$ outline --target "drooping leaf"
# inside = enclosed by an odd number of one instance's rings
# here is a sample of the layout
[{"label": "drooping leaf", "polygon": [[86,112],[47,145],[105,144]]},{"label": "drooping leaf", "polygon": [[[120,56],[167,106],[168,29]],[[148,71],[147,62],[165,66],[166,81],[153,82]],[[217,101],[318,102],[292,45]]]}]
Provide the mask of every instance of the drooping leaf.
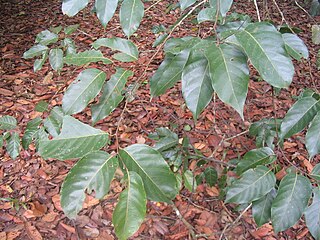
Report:
[{"label": "drooping leaf", "polygon": [[251,168],[254,168],[259,165],[265,165],[270,164],[276,160],[276,156],[274,152],[268,147],[264,147],[262,148],[254,149],[248,152],[244,155],[243,159],[240,160],[236,168],[236,171],[238,175],[242,174],[242,173]]},{"label": "drooping leaf", "polygon": [[289,33],[285,33],[281,35],[283,39],[285,44],[285,48],[289,55],[294,58],[294,59],[299,60],[303,57],[303,58],[308,59],[309,55],[308,49],[307,48],[303,41],[295,34]]},{"label": "drooping leaf", "polygon": [[55,106],[50,113],[50,114],[44,121],[44,126],[47,131],[54,137],[56,137],[60,134],[60,130],[62,125],[64,113],[61,107]]},{"label": "drooping leaf", "polygon": [[126,189],[120,194],[120,198],[118,204],[117,204],[113,214],[112,221],[115,228],[115,232],[117,236],[120,240],[126,240],[131,236],[138,230],[144,219],[146,214],[146,206],[147,200],[143,182],[142,179],[136,172],[130,171],[128,174],[128,184]]},{"label": "drooping leaf", "polygon": [[271,215],[271,209],[272,203],[274,199],[275,195],[274,190],[273,190],[268,193],[268,194],[257,200],[252,203],[252,214],[256,223],[258,226],[259,227],[266,223],[270,221]]},{"label": "drooping leaf", "polygon": [[[232,5],[233,1],[234,0],[219,0],[219,7],[220,13],[222,17],[225,17],[227,12],[229,11]],[[218,4],[217,5],[217,0],[209,0],[210,6],[213,8],[217,8]]]},{"label": "drooping leaf", "polygon": [[54,33],[57,34],[59,34],[62,29],[62,26],[60,25],[56,27],[50,27],[49,30]]},{"label": "drooping leaf", "polygon": [[316,240],[319,240],[320,238],[320,192],[320,188],[318,187],[313,189],[313,199],[312,203],[307,209],[305,212],[306,226],[307,224],[308,229],[312,235]]},{"label": "drooping leaf", "polygon": [[288,87],[292,81],[294,69],[291,59],[286,52],[282,36],[273,25],[261,22],[259,23],[255,23],[249,24],[243,31],[239,31],[235,34],[236,38],[243,48],[253,65],[258,71],[264,80],[273,86],[279,88]]},{"label": "drooping leaf", "polygon": [[204,171],[204,175],[206,183],[211,187],[215,185],[218,179],[218,175],[217,171],[213,168],[211,167],[207,167]]},{"label": "drooping leaf", "polygon": [[87,51],[76,53],[69,53],[64,59],[64,61],[66,64],[79,66],[84,65],[89,63],[102,61],[105,64],[109,64],[113,62],[109,59],[104,57],[100,50],[87,50]]},{"label": "drooping leaf", "polygon": [[104,27],[105,27],[113,16],[117,7],[118,3],[118,0],[96,0],[95,3],[96,14],[100,21],[103,26]]},{"label": "drooping leaf", "polygon": [[320,181],[320,163],[319,163],[317,164],[316,164],[312,170],[311,175],[310,173],[310,177],[311,177],[316,180],[319,181]]},{"label": "drooping leaf", "polygon": [[115,37],[116,38],[101,38],[95,41],[92,45],[95,49],[97,49],[103,46],[104,47],[108,47],[112,49],[113,50],[120,51],[121,53],[114,54],[113,57],[117,60],[124,62],[130,62],[135,61],[138,59],[138,55],[139,55],[138,49],[134,43],[129,40]]},{"label": "drooping leaf", "polygon": [[280,127],[280,139],[284,139],[290,137],[295,134],[301,131],[302,130],[309,124],[320,109],[320,101],[318,101],[312,97],[306,97],[299,99],[288,111],[283,120]]},{"label": "drooping leaf", "polygon": [[48,50],[47,50],[43,52],[42,55],[41,59],[36,59],[34,63],[33,68],[34,72],[36,72],[40,70],[45,62],[48,58],[49,54],[48,55]]},{"label": "drooping leaf", "polygon": [[12,159],[15,159],[18,155],[19,157],[20,147],[20,141],[19,134],[16,132],[12,132],[9,137],[6,141],[6,149]]},{"label": "drooping leaf", "polygon": [[39,125],[41,124],[42,120],[40,117],[38,117],[28,122],[26,128],[25,132],[22,139],[22,147],[25,149],[27,149],[31,143],[34,138],[35,140],[36,136],[36,135],[39,129]]},{"label": "drooping leaf", "polygon": [[52,43],[56,43],[58,40],[58,35],[54,33],[49,31],[50,30],[45,30],[41,32],[36,36],[36,38],[35,42],[45,46],[50,44]]},{"label": "drooping leaf", "polygon": [[135,144],[122,149],[119,154],[122,160],[128,170],[136,172],[140,175],[144,183],[144,186],[147,194],[147,198],[153,201],[161,201],[170,203],[172,199],[176,196],[177,192],[177,182],[176,178],[170,169],[168,165],[159,152],[152,148],[146,145],[142,144]]},{"label": "drooping leaf", "polygon": [[160,35],[159,35],[154,42],[152,46],[152,47],[156,47],[158,46],[166,40],[169,35],[168,33],[164,33]]},{"label": "drooping leaf", "polygon": [[188,170],[187,170],[183,173],[183,177],[184,185],[190,192],[194,192],[197,187],[197,184],[194,176],[192,171]]},{"label": "drooping leaf", "polygon": [[180,38],[171,38],[168,40],[167,41],[164,46],[164,50],[166,54],[170,53],[174,55],[176,55],[185,50],[190,50],[196,45],[200,43],[201,43],[202,40],[200,38],[187,36],[188,37]]},{"label": "drooping leaf", "polygon": [[220,99],[225,103],[231,105],[240,115],[243,119],[243,111],[245,100],[247,95],[249,79],[249,70],[247,64],[247,59],[245,55],[234,46],[225,44],[221,44],[218,48],[214,45],[207,50],[205,54],[207,59],[209,63],[209,70],[213,88],[217,94]]},{"label": "drooping leaf", "polygon": [[75,44],[73,40],[69,38],[65,38],[62,42],[62,46],[66,49],[66,55],[72,54],[76,54],[76,48]]},{"label": "drooping leaf", "polygon": [[240,179],[234,181],[228,189],[226,197],[226,202],[231,202],[240,204],[247,203],[251,203],[251,202],[259,199],[266,194],[271,191],[274,187],[276,182],[276,178],[274,174],[271,170],[264,166],[259,166],[254,169],[250,169],[243,173]]},{"label": "drooping leaf", "polygon": [[93,151],[98,150],[105,146],[108,140],[108,134],[98,129],[96,129],[77,120],[70,116],[64,116],[63,121],[61,133],[56,137],[51,140],[46,140],[40,141],[38,153],[45,159],[50,158],[55,158],[61,160],[76,158],[80,158]]},{"label": "drooping leaf", "polygon": [[40,112],[44,112],[48,110],[49,103],[48,105],[48,103],[44,101],[41,101],[37,103],[35,107],[35,111]]},{"label": "drooping leaf", "polygon": [[74,16],[80,11],[88,5],[89,1],[90,0],[63,0],[62,5],[62,10],[63,14],[65,14],[71,17]]},{"label": "drooping leaf", "polygon": [[320,126],[320,112],[319,110],[317,114],[314,118],[311,123],[306,135],[306,147],[311,158],[317,154],[320,153],[320,130],[319,132]]},{"label": "drooping leaf", "polygon": [[122,91],[123,91],[128,78],[132,76],[134,72],[120,68],[117,68],[116,72],[115,74],[111,76],[110,80],[108,81],[104,84],[102,96],[100,97],[99,102],[91,107],[92,116],[92,120],[93,124],[107,116],[114,110],[123,99],[124,97],[122,93]]},{"label": "drooping leaf", "polygon": [[158,140],[153,148],[160,152],[162,152],[178,145],[179,142],[178,135],[175,133],[166,128],[162,128],[164,127],[160,128],[157,128],[156,131],[159,137],[159,140]]},{"label": "drooping leaf", "polygon": [[5,116],[0,117],[0,129],[3,130],[11,130],[16,128],[17,126],[17,121],[14,117],[7,115],[3,115]]},{"label": "drooping leaf", "polygon": [[205,8],[200,11],[197,16],[197,20],[199,24],[200,23],[207,21],[215,21],[216,15],[216,9],[215,7],[211,7],[209,8]]},{"label": "drooping leaf", "polygon": [[48,50],[48,47],[40,44],[39,44],[32,46],[30,49],[25,52],[24,51],[23,58],[26,59],[27,59],[42,55],[44,52]]},{"label": "drooping leaf", "polygon": [[311,28],[312,34],[312,42],[315,44],[320,44],[320,25],[312,25],[312,30]]},{"label": "drooping leaf", "polygon": [[75,25],[70,25],[64,28],[64,33],[67,35],[69,35],[73,33],[78,29],[80,25],[78,24],[73,24]]},{"label": "drooping leaf", "polygon": [[49,53],[49,61],[52,68],[56,71],[60,71],[62,69],[63,65],[63,51],[61,49],[57,49],[51,49]]},{"label": "drooping leaf", "polygon": [[90,68],[92,69],[87,69],[81,72],[72,84],[67,89],[62,101],[62,107],[65,114],[72,114],[80,112],[85,109],[89,102],[98,95],[102,87],[104,82],[106,79],[106,75],[103,71],[96,69]]},{"label": "drooping leaf", "polygon": [[105,152],[101,151],[96,151],[90,153],[79,160],[73,167],[68,174],[64,181],[62,185],[61,192],[61,205],[65,214],[70,218],[73,219],[75,218],[77,214],[82,208],[83,203],[85,199],[85,191],[90,194],[94,189],[96,198],[101,199],[108,193],[110,184],[113,178],[116,169],[118,165],[117,158]]},{"label": "drooping leaf", "polygon": [[120,23],[123,30],[123,31],[127,37],[129,37],[137,30],[144,15],[144,6],[141,0],[124,0],[122,3],[120,10]]},{"label": "drooping leaf", "polygon": [[181,10],[183,11],[187,8],[192,5],[197,1],[195,0],[179,0]]},{"label": "drooping leaf", "polygon": [[299,220],[302,215],[308,204],[308,201],[311,195],[311,185],[310,181],[306,178],[295,173],[289,173],[281,180],[276,197],[273,201],[271,211],[271,217],[272,223],[275,233],[285,230],[295,224]]},{"label": "drooping leaf", "polygon": [[34,137],[34,140],[37,151],[39,149],[39,145],[41,141],[44,141],[49,139],[49,135],[45,130],[45,128],[40,126],[39,130],[36,133]]}]

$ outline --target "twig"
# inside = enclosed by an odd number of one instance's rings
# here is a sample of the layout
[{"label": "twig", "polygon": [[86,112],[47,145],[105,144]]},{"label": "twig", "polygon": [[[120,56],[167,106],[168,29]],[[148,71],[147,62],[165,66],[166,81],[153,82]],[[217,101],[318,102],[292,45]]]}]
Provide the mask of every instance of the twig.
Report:
[{"label": "twig", "polygon": [[254,0],[254,4],[256,9],[258,20],[260,23],[261,21],[260,14],[257,2],[258,1]]},{"label": "twig", "polygon": [[153,4],[144,11],[146,12],[150,10],[150,9],[162,1],[163,0],[159,0]]},{"label": "twig", "polygon": [[276,1],[277,0],[273,0],[273,2],[281,16],[282,19],[281,26],[283,21],[284,21],[289,29],[290,29],[291,32],[294,33],[293,29],[292,29],[286,20],[283,13],[279,7]]},{"label": "twig", "polygon": [[174,205],[172,205],[173,208],[175,212],[178,217],[184,224],[188,229],[190,234],[192,238],[192,239],[196,239],[196,234],[195,234],[193,226],[183,217],[178,208]]},{"label": "twig", "polygon": [[126,111],[127,107],[128,101],[125,101],[125,105],[122,110],[120,116],[120,117],[117,123],[116,133],[115,134],[116,141],[117,153],[119,150],[119,146],[120,148],[118,134],[119,131],[119,127],[123,119],[124,112]]},{"label": "twig", "polygon": [[226,162],[216,159],[212,157],[206,157],[201,155],[195,154],[190,153],[191,156],[199,157],[199,158],[213,162],[221,164],[227,166],[232,167],[236,167],[236,165]]},{"label": "twig", "polygon": [[235,138],[245,134],[249,132],[249,130],[246,130],[233,136],[225,139],[225,141],[231,140]]},{"label": "twig", "polygon": [[295,0],[295,4],[303,11],[317,24],[317,21],[311,16],[307,10],[306,10]]}]

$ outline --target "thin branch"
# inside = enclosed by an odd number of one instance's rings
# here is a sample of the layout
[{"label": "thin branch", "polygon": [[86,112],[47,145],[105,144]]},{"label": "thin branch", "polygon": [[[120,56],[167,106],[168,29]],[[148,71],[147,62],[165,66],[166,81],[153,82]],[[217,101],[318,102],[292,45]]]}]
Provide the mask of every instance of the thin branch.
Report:
[{"label": "thin branch", "polygon": [[162,1],[163,0],[159,0],[153,4],[144,11],[147,12],[156,5]]},{"label": "thin branch", "polygon": [[277,0],[273,0],[273,2],[281,16],[282,20],[281,24],[282,26],[282,22],[285,22],[288,28],[289,28],[292,33],[294,33],[293,29],[292,29],[285,18],[283,13],[279,7],[276,1]]},{"label": "thin branch", "polygon": [[192,239],[196,239],[196,234],[195,234],[193,226],[183,217],[178,208],[174,205],[172,205],[173,208],[175,212],[178,217],[188,229],[190,234],[192,238]]},{"label": "thin branch", "polygon": [[307,10],[306,10],[295,0],[295,4],[303,11],[310,17],[308,18],[311,18],[317,25],[317,21],[314,19],[315,18],[311,16]]},{"label": "thin branch", "polygon": [[261,21],[260,14],[257,2],[257,0],[254,0],[254,4],[256,9],[258,20],[260,23]]}]

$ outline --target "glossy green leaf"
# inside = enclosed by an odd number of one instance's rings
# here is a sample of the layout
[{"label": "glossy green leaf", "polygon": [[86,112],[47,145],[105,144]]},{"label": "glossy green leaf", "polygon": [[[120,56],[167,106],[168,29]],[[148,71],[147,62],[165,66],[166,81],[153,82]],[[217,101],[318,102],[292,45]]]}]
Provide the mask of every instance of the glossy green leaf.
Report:
[{"label": "glossy green leaf", "polygon": [[187,170],[183,173],[183,177],[184,185],[190,192],[194,192],[197,187],[197,184],[194,176],[192,171],[188,170]]},{"label": "glossy green leaf", "polygon": [[311,175],[310,173],[310,177],[311,177],[316,180],[319,181],[320,181],[320,163],[319,163],[317,164],[316,164],[312,170]]},{"label": "glossy green leaf", "polygon": [[183,70],[182,75],[182,93],[188,107],[192,113],[196,120],[200,114],[203,110],[209,103],[212,97],[213,91],[209,70],[209,63],[199,49],[192,51],[188,60],[187,64]]},{"label": "glossy green leaf", "polygon": [[60,134],[60,130],[62,125],[64,113],[61,107],[55,106],[50,113],[50,114],[44,121],[44,126],[47,131],[54,137],[56,137]]},{"label": "glossy green leaf", "polygon": [[96,69],[90,68],[92,69],[87,69],[81,72],[78,76],[68,88],[66,91],[62,101],[62,107],[65,114],[72,114],[80,112],[85,109],[89,102],[98,95],[102,87],[104,82],[106,79],[106,75],[103,71]]},{"label": "glossy green leaf", "polygon": [[256,223],[258,226],[259,227],[266,223],[270,221],[271,215],[271,209],[272,203],[274,199],[275,195],[274,191],[272,189],[272,191],[268,193],[268,194],[257,200],[252,203],[252,214]]},{"label": "glossy green leaf", "polygon": [[250,169],[244,172],[240,179],[234,181],[228,189],[226,197],[226,202],[231,202],[239,204],[247,203],[251,203],[251,202],[259,199],[266,194],[271,191],[274,187],[276,182],[276,178],[274,174],[271,170],[264,166],[259,166],[254,169]]},{"label": "glossy green leaf", "polygon": [[294,59],[299,60],[302,58],[308,59],[309,55],[308,49],[307,48],[303,41],[295,34],[289,33],[288,33],[281,34],[285,44],[285,48],[289,55],[294,58]]},{"label": "glossy green leaf", "polygon": [[99,102],[91,107],[92,116],[92,120],[93,124],[107,116],[114,110],[123,99],[124,97],[122,93],[125,87],[126,82],[129,77],[133,76],[133,72],[131,71],[120,68],[117,68],[116,72],[115,74],[111,76],[110,80],[105,83],[103,88],[103,92],[99,100]]},{"label": "glossy green leaf", "polygon": [[245,29],[236,33],[235,35],[238,41],[244,49],[254,67],[258,70],[263,79],[273,86],[279,88],[288,87],[292,81],[294,69],[291,59],[286,52],[284,42],[281,35],[273,25],[261,22],[257,23],[249,24]]},{"label": "glossy green leaf", "polygon": [[205,54],[207,59],[209,63],[209,70],[213,88],[217,94],[220,99],[225,103],[231,105],[241,116],[243,119],[243,110],[248,90],[249,76],[249,70],[247,64],[247,59],[245,55],[234,46],[225,44],[221,44],[218,48],[214,45],[207,50]]},{"label": "glossy green leaf", "polygon": [[213,168],[211,167],[207,167],[204,171],[204,175],[206,183],[211,187],[215,185],[218,179],[218,175],[217,171]]},{"label": "glossy green leaf", "polygon": [[192,5],[197,1],[195,0],[179,0],[181,10],[183,11],[187,8]]},{"label": "glossy green leaf", "polygon": [[48,55],[48,50],[47,50],[43,52],[42,55],[41,59],[36,59],[34,63],[33,68],[34,72],[36,72],[40,70],[43,66],[43,65],[48,58],[49,54]]},{"label": "glossy green leaf", "polygon": [[116,169],[118,165],[117,159],[113,156],[105,152],[101,151],[95,151],[97,152],[92,152],[80,159],[73,167],[68,174],[64,181],[62,185],[61,192],[61,206],[64,212],[69,218],[74,219],[79,211],[82,209],[82,206],[85,199],[85,191],[90,194],[94,189],[96,198],[101,199],[107,194]]},{"label": "glossy green leaf", "polygon": [[188,37],[180,38],[171,38],[167,40],[164,46],[164,50],[168,57],[168,53],[170,53],[176,55],[185,50],[190,50],[196,45],[200,43],[201,43],[202,40],[200,38],[187,36]]},{"label": "glossy green leaf", "polygon": [[36,135],[39,129],[39,125],[41,124],[42,120],[40,117],[38,117],[28,122],[22,140],[22,147],[25,149],[27,149],[31,143],[33,139],[37,138],[36,137]]},{"label": "glossy green leaf", "polygon": [[49,61],[52,68],[56,71],[60,71],[62,69],[63,65],[63,51],[60,49],[51,49],[49,53]]},{"label": "glossy green leaf", "polygon": [[58,40],[58,35],[49,31],[50,30],[45,30],[41,32],[36,36],[36,38],[35,42],[45,46],[50,44],[52,43],[56,43]]},{"label": "glossy green leaf", "polygon": [[75,25],[70,25],[64,28],[64,33],[67,35],[69,35],[73,33],[78,29],[80,25],[78,24],[73,24]]},{"label": "glossy green leaf", "polygon": [[313,190],[313,199],[312,203],[307,209],[305,212],[305,214],[306,224],[311,234],[316,240],[320,240],[320,188],[318,187],[314,189]]},{"label": "glossy green leaf", "polygon": [[80,11],[88,5],[89,1],[90,0],[63,0],[62,5],[62,10],[63,14],[65,14],[71,17],[74,16]]},{"label": "glossy green leaf", "polygon": [[239,175],[251,168],[254,168],[259,165],[265,165],[270,164],[276,160],[276,156],[274,152],[268,147],[264,147],[262,148],[254,149],[246,153],[243,157],[239,162],[236,168],[236,171],[238,175]]},{"label": "glossy green leaf", "polygon": [[38,153],[45,159],[50,158],[55,158],[61,160],[76,158],[82,157],[89,153],[100,149],[105,146],[108,140],[108,134],[98,129],[92,127],[81,122],[70,116],[64,116],[63,121],[61,133],[56,137],[51,140],[46,140],[40,141]]},{"label": "glossy green leaf", "polygon": [[305,177],[299,175],[295,173],[289,173],[281,180],[276,197],[272,204],[271,213],[271,217],[272,223],[275,233],[285,230],[290,227],[294,225],[300,218],[305,210],[308,204],[309,199],[311,195],[311,184],[309,180]]},{"label": "glossy green leaf", "polygon": [[311,158],[317,154],[320,153],[320,112],[319,110],[317,114],[314,118],[311,123],[306,135],[306,147]]},{"label": "glossy green leaf", "polygon": [[124,62],[130,62],[135,61],[138,59],[139,53],[137,48],[135,44],[129,40],[115,37],[116,38],[101,38],[95,41],[92,45],[95,49],[97,49],[103,46],[104,47],[108,47],[112,49],[113,50],[120,51],[121,53],[114,54],[113,57],[117,60]]},{"label": "glossy green leaf", "polygon": [[127,37],[129,37],[137,30],[144,15],[144,6],[141,0],[124,0],[122,3],[120,10],[120,23],[123,30],[123,31]]},{"label": "glossy green leaf", "polygon": [[76,53],[71,53],[67,55],[64,59],[64,61],[66,64],[79,66],[87,64],[94,62],[98,62],[101,61],[105,64],[109,64],[113,62],[109,59],[104,57],[100,50],[87,50],[87,51]]},{"label": "glossy green leaf", "polygon": [[168,165],[159,152],[152,148],[146,145],[142,144],[135,144],[120,150],[119,154],[123,162],[128,170],[136,172],[140,175],[144,183],[144,186],[147,194],[147,198],[153,201],[161,201],[170,203],[172,199],[176,197],[177,191],[177,182],[176,178],[170,169]]},{"label": "glossy green leaf", "polygon": [[19,156],[20,148],[20,141],[19,134],[16,132],[12,132],[9,137],[6,141],[6,149],[11,158],[14,159]]},{"label": "glossy green leaf", "polygon": [[288,110],[288,111],[283,120],[280,127],[280,139],[283,139],[288,138],[304,129],[312,120],[317,113],[320,109],[320,101],[318,101],[312,97],[305,97],[300,99]]},{"label": "glossy green leaf", "polygon": [[23,58],[26,59],[27,59],[42,55],[44,52],[48,50],[48,47],[40,44],[36,44],[38,45],[35,45],[25,52],[24,51]]},{"label": "glossy green leaf", "polygon": [[72,54],[76,54],[76,48],[75,44],[73,40],[69,38],[65,38],[62,42],[62,46],[66,49],[66,55]]},{"label": "glossy green leaf", "polygon": [[104,27],[105,27],[113,16],[117,7],[118,3],[118,0],[96,0],[95,3],[96,14],[100,21],[103,26]]},{"label": "glossy green leaf", "polygon": [[166,57],[150,80],[150,87],[151,95],[154,96],[158,96],[162,94],[168,89],[172,87],[177,81],[181,80],[181,78],[182,72],[188,60],[190,52],[189,50],[185,50],[176,56],[168,55]]},{"label": "glossy green leaf", "polygon": [[44,112],[48,110],[49,103],[48,105],[48,103],[44,101],[41,101],[37,103],[35,107],[35,111],[40,112]]},{"label": "glossy green leaf", "polygon": [[7,115],[3,115],[5,116],[0,117],[0,129],[3,130],[11,130],[16,128],[17,126],[17,121],[14,117]]},{"label": "glossy green leaf", "polygon": [[[219,5],[220,13],[222,17],[225,17],[227,12],[229,11],[232,5],[233,1],[234,0],[219,0]],[[217,6],[217,0],[209,0],[210,6],[213,8],[217,8],[218,4]]]},{"label": "glossy green leaf", "polygon": [[210,7],[212,8],[205,8],[203,9],[198,13],[197,18],[198,23],[201,23],[207,21],[215,21],[216,15],[216,8],[214,7]]},{"label": "glossy green leaf", "polygon": [[131,236],[138,230],[144,219],[146,214],[146,206],[147,200],[143,182],[141,178],[137,173],[133,172],[128,172],[128,183],[127,187],[120,195],[119,201],[114,211],[113,215],[112,220],[115,230],[118,239],[122,240],[126,240]]}]

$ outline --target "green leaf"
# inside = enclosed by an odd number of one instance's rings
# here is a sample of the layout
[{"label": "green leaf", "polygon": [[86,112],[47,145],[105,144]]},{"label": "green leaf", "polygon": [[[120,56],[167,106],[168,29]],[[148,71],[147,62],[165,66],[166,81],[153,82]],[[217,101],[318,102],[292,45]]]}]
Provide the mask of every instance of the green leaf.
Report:
[{"label": "green leaf", "polygon": [[24,51],[23,57],[24,59],[28,59],[38,56],[42,55],[44,52],[48,50],[48,47],[40,44],[36,44],[38,45],[35,45],[25,52]]},{"label": "green leaf", "polygon": [[164,33],[160,35],[159,35],[154,42],[152,46],[152,47],[156,47],[158,46],[166,40],[169,35],[168,33]]},{"label": "green leaf", "polygon": [[288,111],[283,120],[280,127],[280,139],[283,139],[288,138],[304,129],[312,120],[317,113],[320,109],[320,101],[315,100],[313,97],[305,97],[300,99],[299,99]]},{"label": "green leaf", "polygon": [[204,175],[206,183],[211,187],[215,185],[218,179],[218,175],[217,171],[213,168],[211,167],[207,167],[204,171]]},{"label": "green leaf", "polygon": [[240,179],[234,181],[228,189],[226,197],[226,202],[231,202],[239,204],[247,203],[251,203],[251,202],[259,199],[266,194],[271,191],[274,187],[276,182],[276,178],[274,174],[271,170],[264,166],[259,166],[254,169],[250,169],[243,173]]},{"label": "green leaf", "polygon": [[133,171],[138,173],[142,178],[147,195],[148,199],[154,201],[171,202],[171,199],[175,198],[177,191],[177,182],[176,178],[170,169],[168,165],[159,152],[152,148],[146,145],[142,144],[135,144],[120,150],[119,154],[124,164],[129,171]]},{"label": "green leaf", "polygon": [[207,50],[205,54],[207,59],[209,63],[209,70],[213,88],[219,97],[224,103],[228,104],[234,108],[241,116],[243,119],[243,110],[248,90],[249,76],[249,70],[247,64],[247,59],[245,55],[234,46],[230,45],[222,44],[218,47],[214,45]]},{"label": "green leaf", "polygon": [[317,114],[314,118],[311,123],[306,135],[306,147],[311,158],[320,152],[320,130],[319,132],[320,126],[320,112],[319,110]]},{"label": "green leaf", "polygon": [[34,72],[36,72],[40,70],[45,62],[48,58],[49,54],[48,56],[48,50],[47,50],[42,53],[42,57],[41,59],[37,59],[35,60],[33,68]]},{"label": "green leaf", "polygon": [[194,192],[197,187],[197,184],[194,176],[192,171],[188,170],[186,170],[183,174],[183,179],[185,187],[191,192]]},{"label": "green leaf", "polygon": [[74,65],[79,66],[87,64],[94,62],[98,62],[101,61],[105,64],[109,64],[113,62],[109,59],[104,57],[100,50],[87,50],[87,51],[76,53],[71,53],[67,55],[64,59],[64,62],[69,65]]},{"label": "green leaf", "polygon": [[37,132],[34,137],[35,137],[34,140],[36,147],[37,151],[39,148],[40,141],[44,141],[49,139],[49,136],[47,132],[46,132],[44,127],[40,127],[38,131]]},{"label": "green leaf", "polygon": [[262,147],[264,148],[254,149],[246,153],[243,158],[238,164],[236,168],[236,171],[238,175],[239,175],[251,168],[254,168],[259,165],[265,165],[273,163],[276,159],[276,156],[274,152],[268,147]]},{"label": "green leaf", "polygon": [[64,181],[62,185],[61,192],[61,205],[64,212],[69,218],[74,219],[79,211],[82,209],[82,206],[85,199],[85,193],[86,191],[90,194],[94,189],[96,198],[101,199],[107,194],[109,190],[110,184],[114,176],[115,171],[118,166],[117,158],[105,152],[101,151],[95,151],[97,152],[92,152],[80,159],[73,167],[68,174]]},{"label": "green leaf", "polygon": [[25,132],[22,139],[22,146],[24,149],[28,149],[29,145],[31,144],[32,140],[36,138],[36,135],[39,129],[39,125],[41,124],[42,120],[40,117],[38,117],[28,122],[26,128]]},{"label": "green leaf", "polygon": [[315,44],[320,44],[320,25],[312,25],[312,30],[311,28],[312,34],[312,42]]},{"label": "green leaf", "polygon": [[311,177],[316,180],[319,181],[320,181],[320,163],[319,163],[317,164],[316,164],[312,170],[311,175],[310,173],[310,177]]},{"label": "green leaf", "polygon": [[72,54],[76,54],[76,48],[75,44],[73,40],[69,38],[65,38],[62,42],[62,45],[65,49],[66,47],[66,55]]},{"label": "green leaf", "polygon": [[44,126],[47,131],[54,137],[56,137],[60,134],[60,130],[62,125],[64,113],[61,107],[56,106],[56,107],[53,108],[50,114],[44,121]]},{"label": "green leaf", "polygon": [[50,158],[55,158],[61,160],[84,157],[83,156],[93,151],[99,150],[101,148],[105,146],[108,140],[108,134],[98,129],[96,129],[77,120],[70,116],[64,116],[63,121],[61,133],[56,137],[51,140],[46,140],[40,141],[38,153],[45,159]]},{"label": "green leaf", "polygon": [[294,58],[294,59],[299,60],[303,57],[303,58],[308,59],[309,55],[308,49],[307,48],[303,41],[295,34],[289,33],[285,33],[281,35],[283,39],[285,44],[285,48],[289,55]]},{"label": "green leaf", "polygon": [[0,135],[0,148],[4,147],[3,146],[4,140],[2,135]]},{"label": "green leaf", "polygon": [[118,53],[112,56],[116,59],[123,62],[130,62],[135,61],[138,59],[139,53],[137,48],[135,44],[129,40],[115,37],[113,38],[101,38],[95,41],[92,45],[96,50],[102,46],[111,48],[113,50],[119,51],[122,53]]},{"label": "green leaf", "polygon": [[120,23],[123,30],[126,36],[129,37],[137,30],[144,15],[144,6],[141,0],[124,0],[122,3],[120,10]]},{"label": "green leaf", "polygon": [[271,217],[272,223],[275,233],[285,230],[295,224],[299,220],[302,215],[308,204],[308,201],[311,195],[311,184],[309,180],[305,177],[299,175],[295,173],[289,173],[281,180],[276,197],[272,204],[271,213]]},{"label": "green leaf", "polygon": [[211,79],[209,73],[209,64],[208,62],[200,50],[192,51],[188,60],[187,64],[183,70],[182,75],[182,93],[188,107],[196,120],[200,114],[203,110],[209,103],[212,97],[213,89],[211,83]]},{"label": "green leaf", "polygon": [[78,24],[73,24],[75,25],[70,25],[64,28],[64,33],[67,35],[69,35],[73,33],[78,29],[80,25]]},{"label": "green leaf", "polygon": [[198,13],[197,18],[198,23],[201,23],[207,21],[215,21],[216,15],[216,8],[214,7],[210,7],[212,8],[205,8],[203,9]]},{"label": "green leaf", "polygon": [[313,199],[312,203],[307,209],[304,214],[305,214],[306,224],[310,232],[315,239],[318,240],[320,239],[320,210],[319,212],[320,206],[320,188],[318,187],[314,189],[313,190]]},{"label": "green leaf", "polygon": [[63,14],[65,14],[71,17],[74,16],[80,11],[88,5],[89,1],[90,0],[63,0],[62,5],[62,10]]},{"label": "green leaf", "polygon": [[48,103],[44,101],[41,101],[37,103],[35,107],[35,111],[40,112],[44,112],[48,110],[49,103],[48,105]]},{"label": "green leaf", "polygon": [[60,71],[62,69],[63,65],[63,51],[60,49],[51,49],[49,53],[49,61],[52,68],[56,71]]},{"label": "green leaf", "polygon": [[36,36],[36,38],[35,42],[45,46],[50,44],[52,43],[56,43],[58,40],[58,35],[49,31],[50,30],[45,30],[41,32]]},{"label": "green leaf", "polygon": [[138,230],[144,219],[146,214],[146,206],[147,200],[143,182],[141,178],[137,173],[133,172],[128,172],[128,186],[120,195],[119,201],[114,211],[113,215],[112,220],[115,230],[117,237],[121,240],[126,240],[131,236]]},{"label": "green leaf", "polygon": [[190,52],[189,50],[185,50],[176,56],[174,56],[167,54],[167,55],[155,73],[150,80],[150,87],[151,95],[154,96],[158,96],[162,94],[168,89],[172,87],[177,81],[181,80],[181,78],[182,72],[188,60]]},{"label": "green leaf", "polygon": [[187,8],[192,5],[197,1],[195,0],[179,0],[181,10],[183,11]]},{"label": "green leaf", "polygon": [[[222,17],[225,17],[227,12],[229,11],[232,5],[233,1],[234,0],[219,0],[219,3],[220,13]],[[217,8],[217,0],[209,0],[210,6],[213,8]]]},{"label": "green leaf", "polygon": [[288,87],[292,81],[294,69],[291,59],[286,53],[284,43],[282,36],[273,25],[261,22],[259,23],[249,24],[245,29],[236,33],[235,35],[238,41],[244,49],[254,67],[258,70],[263,79],[273,86],[279,88]]},{"label": "green leaf", "polygon": [[95,3],[96,14],[100,21],[103,26],[104,27],[105,27],[113,16],[116,10],[118,4],[118,0],[96,0]]},{"label": "green leaf", "polygon": [[5,116],[0,117],[0,129],[3,130],[12,130],[16,128],[17,126],[17,121],[14,117],[7,115],[3,115]]},{"label": "green leaf", "polygon": [[12,159],[15,159],[18,155],[19,157],[20,147],[20,141],[19,134],[16,132],[12,132],[9,137],[6,141],[6,149]]},{"label": "green leaf", "polygon": [[166,128],[162,128],[157,128],[156,131],[160,138],[159,141],[157,141],[154,147],[157,151],[162,152],[169,149],[173,147],[176,147],[179,143],[179,139],[177,134],[173,132]]},{"label": "green leaf", "polygon": [[62,29],[62,26],[60,25],[56,27],[50,27],[49,30],[54,33],[57,34],[59,34]]},{"label": "green leaf", "polygon": [[120,68],[117,68],[115,74],[111,76],[110,80],[108,81],[104,84],[102,96],[100,97],[99,102],[91,107],[92,116],[92,120],[93,124],[107,116],[114,110],[123,99],[124,97],[122,93],[125,87],[126,82],[129,77],[133,76],[133,72],[131,71]]},{"label": "green leaf", "polygon": [[63,98],[62,103],[62,107],[65,114],[74,114],[80,112],[85,109],[89,102],[98,95],[101,89],[106,78],[106,74],[102,71],[96,69],[90,68],[92,69],[87,69],[81,72],[78,76],[68,88]]},{"label": "green leaf", "polygon": [[252,214],[256,223],[258,226],[259,227],[266,223],[270,221],[271,215],[271,209],[272,203],[274,199],[275,195],[273,189],[272,191],[268,193],[268,194],[257,200],[252,203]]}]

